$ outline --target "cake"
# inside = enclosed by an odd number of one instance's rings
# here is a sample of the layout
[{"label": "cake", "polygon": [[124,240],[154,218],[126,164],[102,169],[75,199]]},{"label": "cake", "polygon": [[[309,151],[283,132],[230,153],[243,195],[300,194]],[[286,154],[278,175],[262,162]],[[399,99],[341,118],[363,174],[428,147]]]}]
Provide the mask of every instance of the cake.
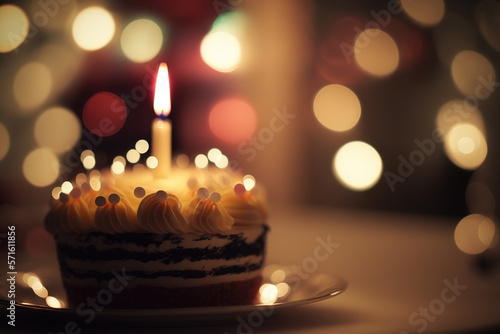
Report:
[{"label": "cake", "polygon": [[226,168],[174,167],[168,179],[155,179],[153,173],[142,164],[117,175],[108,170],[79,174],[65,192],[57,192],[45,221],[45,227],[55,238],[61,274],[69,306],[81,310],[92,307],[91,303],[110,308],[167,308],[236,305],[254,303],[262,280],[261,273],[265,257],[265,247],[268,228],[266,221],[267,213],[262,189],[256,186],[254,178],[236,173]]}]

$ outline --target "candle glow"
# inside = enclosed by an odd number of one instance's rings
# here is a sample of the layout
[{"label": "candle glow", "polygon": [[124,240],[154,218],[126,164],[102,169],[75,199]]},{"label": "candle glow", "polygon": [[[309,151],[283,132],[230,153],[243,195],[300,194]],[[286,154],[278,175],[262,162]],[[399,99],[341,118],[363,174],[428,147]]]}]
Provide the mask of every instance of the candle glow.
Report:
[{"label": "candle glow", "polygon": [[155,91],[154,101],[153,105],[155,112],[158,117],[153,121],[152,128],[152,155],[156,157],[158,161],[157,167],[155,170],[155,178],[166,178],[169,176],[171,167],[171,122],[165,119],[169,114],[171,110],[170,89],[168,70],[166,63],[161,63],[159,67],[156,84]]}]

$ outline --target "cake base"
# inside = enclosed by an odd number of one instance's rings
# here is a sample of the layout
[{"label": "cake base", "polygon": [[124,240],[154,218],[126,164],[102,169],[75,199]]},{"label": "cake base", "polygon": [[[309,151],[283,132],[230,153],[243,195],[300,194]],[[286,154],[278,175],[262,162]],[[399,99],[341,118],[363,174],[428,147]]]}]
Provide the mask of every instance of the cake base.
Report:
[{"label": "cake base", "polygon": [[87,308],[98,310],[107,308],[118,309],[144,309],[198,307],[240,305],[254,304],[258,302],[257,298],[259,289],[262,283],[262,277],[256,277],[252,279],[193,287],[171,288],[143,286],[137,286],[129,288],[125,288],[115,293],[106,288],[98,289],[90,286],[84,287],[65,284],[69,307],[84,312]]}]

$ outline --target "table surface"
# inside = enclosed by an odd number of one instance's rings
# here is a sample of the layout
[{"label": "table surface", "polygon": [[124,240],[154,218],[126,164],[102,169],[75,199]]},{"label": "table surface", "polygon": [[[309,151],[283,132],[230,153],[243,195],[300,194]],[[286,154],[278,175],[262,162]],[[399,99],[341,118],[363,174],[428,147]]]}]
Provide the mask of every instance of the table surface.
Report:
[{"label": "table surface", "polygon": [[[449,218],[374,212],[359,212],[329,209],[299,208],[292,210],[274,210],[270,221],[271,229],[268,242],[268,263],[292,265],[303,269],[302,274],[304,279],[317,274],[328,274],[344,278],[350,284],[345,292],[330,299],[311,304],[287,308],[273,313],[255,326],[242,327],[238,323],[221,325],[195,326],[170,328],[166,327],[152,328],[146,324],[137,324],[137,328],[116,328],[122,333],[143,333],[146,326],[148,333],[264,333],[272,332],[305,333],[462,333],[495,332],[500,326],[500,271],[498,267],[488,274],[481,273],[473,265],[477,257],[461,253],[454,244],[453,233],[456,222]],[[22,324],[16,328],[15,333],[59,333],[64,327],[57,323],[43,325],[23,320]],[[82,329],[82,333],[110,333],[110,328],[90,327]],[[324,244],[330,244],[330,254],[325,249]],[[316,249],[323,244],[321,252]]]}]

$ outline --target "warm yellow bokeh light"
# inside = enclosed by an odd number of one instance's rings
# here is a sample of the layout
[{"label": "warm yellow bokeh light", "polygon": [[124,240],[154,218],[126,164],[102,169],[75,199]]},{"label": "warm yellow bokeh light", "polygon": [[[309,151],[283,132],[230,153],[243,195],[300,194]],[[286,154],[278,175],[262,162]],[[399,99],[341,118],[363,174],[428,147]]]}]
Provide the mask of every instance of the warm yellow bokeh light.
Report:
[{"label": "warm yellow bokeh light", "polygon": [[1,123],[0,124],[0,162],[6,156],[10,148],[10,138],[9,133],[6,127]]},{"label": "warm yellow bokeh light", "polygon": [[52,86],[52,76],[50,71],[44,64],[37,62],[32,62],[24,65],[17,73],[14,79],[13,91],[16,102],[23,111],[31,111],[44,103],[50,94]]},{"label": "warm yellow bokeh light", "polygon": [[59,308],[63,307],[63,305],[61,301],[55,297],[51,296],[47,296],[45,300],[47,305],[52,308]]},{"label": "warm yellow bokeh light", "polygon": [[216,167],[223,169],[224,168],[228,167],[229,163],[229,159],[225,155],[221,155],[215,162]]},{"label": "warm yellow bokeh light", "polygon": [[237,38],[231,34],[223,31],[209,32],[202,41],[200,49],[202,58],[207,65],[220,72],[230,72],[235,70],[239,65],[241,57],[241,47]]},{"label": "warm yellow bokeh light", "polygon": [[207,156],[209,160],[210,161],[214,163],[222,156],[222,152],[217,148],[213,148],[209,150]]},{"label": "warm yellow bokeh light", "polygon": [[487,83],[490,82],[494,83],[496,78],[494,69],[490,61],[480,54],[474,51],[467,50],[459,53],[455,56],[452,62],[451,69],[452,77],[455,84],[461,93],[467,96],[475,97],[481,100],[487,98],[491,93],[493,87]]},{"label": "warm yellow bokeh light", "polygon": [[84,157],[82,161],[82,163],[85,169],[90,170],[94,168],[96,164],[96,160],[94,156],[89,155],[85,157]]},{"label": "warm yellow bokeh light", "polygon": [[396,44],[392,37],[383,31],[378,29],[367,29],[360,34],[356,39],[355,44],[355,58],[360,68],[370,74],[377,76],[386,76],[392,74],[397,69],[399,62],[399,52]]},{"label": "warm yellow bokeh light", "polygon": [[61,186],[61,191],[62,193],[69,194],[73,189],[73,184],[69,181],[64,181]]},{"label": "warm yellow bokeh light", "polygon": [[141,139],[137,141],[135,145],[135,149],[141,154],[142,154],[146,153],[149,149],[149,144],[146,140],[142,139]]},{"label": "warm yellow bokeh light", "polygon": [[261,286],[259,290],[259,299],[262,304],[271,304],[273,303],[277,300],[278,296],[278,288],[273,284],[266,283]]},{"label": "warm yellow bokeh light", "polygon": [[127,152],[126,157],[127,161],[130,163],[137,163],[140,159],[140,154],[137,150],[133,149],[131,149]]},{"label": "warm yellow bokeh light", "polygon": [[335,176],[340,183],[350,190],[363,191],[371,188],[377,183],[381,176],[383,164],[380,156],[376,149],[366,143],[359,141],[353,141],[342,146],[335,155],[332,164],[332,169]]},{"label": "warm yellow bokeh light", "polygon": [[25,12],[18,6],[10,4],[0,5],[0,52],[4,53],[9,52],[15,49],[24,42],[28,34],[29,26],[29,21]]},{"label": "warm yellow bokeh light", "polygon": [[454,126],[458,124],[465,123],[473,124],[475,126],[484,133],[485,130],[483,118],[479,110],[472,104],[464,100],[452,100],[443,104],[440,108],[436,116],[436,125],[443,135],[444,135]]},{"label": "warm yellow bokeh light", "polygon": [[500,4],[496,1],[488,0],[484,0],[479,3],[476,8],[476,17],[480,32],[485,39],[492,48],[499,52],[500,52],[500,34],[498,33],[500,30]]},{"label": "warm yellow bokeh light", "polygon": [[59,174],[60,166],[56,155],[50,150],[46,148],[37,148],[30,152],[24,159],[22,168],[24,176],[28,182],[37,187],[45,187],[56,181]]},{"label": "warm yellow bokeh light", "polygon": [[492,220],[480,214],[470,214],[461,220],[455,228],[454,237],[457,247],[463,252],[469,254],[479,254],[489,248],[493,241],[496,231],[496,226]]},{"label": "warm yellow bokeh light", "polygon": [[480,166],[484,161],[487,155],[487,142],[482,132],[475,126],[469,123],[462,123],[454,126],[448,131],[444,137],[444,145],[445,151],[449,159],[456,165],[464,169],[474,170]]},{"label": "warm yellow bokeh light", "polygon": [[125,166],[122,162],[116,161],[111,166],[111,172],[116,175],[120,175],[124,173],[125,171]]},{"label": "warm yellow bokeh light", "polygon": [[428,26],[435,25],[441,21],[444,15],[445,11],[445,5],[443,0],[401,0],[401,5],[405,12],[414,20],[418,23]]},{"label": "warm yellow bokeh light", "polygon": [[46,147],[52,150],[56,153],[63,153],[69,151],[79,140],[81,132],[81,126],[78,117],[71,111],[62,107],[54,107],[44,111],[37,118],[34,129],[34,136],[37,141],[42,147]]},{"label": "warm yellow bokeh light", "polygon": [[53,199],[58,200],[60,197],[60,195],[62,191],[61,187],[54,187],[51,193],[51,194],[53,198]]},{"label": "warm yellow bokeh light", "polygon": [[202,154],[199,154],[195,157],[194,162],[196,167],[199,168],[205,168],[208,166],[209,162],[208,157]]},{"label": "warm yellow bokeh light", "polygon": [[163,34],[161,28],[154,22],[148,19],[140,19],[133,21],[126,26],[122,33],[120,42],[122,50],[128,59],[134,62],[141,63],[149,61],[158,55],[163,43]]},{"label": "warm yellow bokeh light", "polygon": [[245,175],[243,178],[242,182],[246,190],[249,191],[253,189],[256,185],[256,181],[254,177],[251,175]]},{"label": "warm yellow bokeh light", "polygon": [[79,12],[74,20],[72,30],[73,38],[78,46],[85,50],[92,51],[100,49],[109,43],[113,37],[115,32],[115,23],[111,14],[103,8],[99,7],[89,7]]},{"label": "warm yellow bokeh light", "polygon": [[147,167],[151,169],[155,169],[158,165],[158,159],[156,157],[152,156],[151,156],[147,158],[146,163]]},{"label": "warm yellow bokeh light", "polygon": [[333,131],[345,131],[354,127],[357,123],[361,115],[361,106],[358,98],[354,92],[345,86],[337,84],[332,84],[324,87],[317,93],[314,99],[313,108],[314,113],[318,121],[324,126]]}]

